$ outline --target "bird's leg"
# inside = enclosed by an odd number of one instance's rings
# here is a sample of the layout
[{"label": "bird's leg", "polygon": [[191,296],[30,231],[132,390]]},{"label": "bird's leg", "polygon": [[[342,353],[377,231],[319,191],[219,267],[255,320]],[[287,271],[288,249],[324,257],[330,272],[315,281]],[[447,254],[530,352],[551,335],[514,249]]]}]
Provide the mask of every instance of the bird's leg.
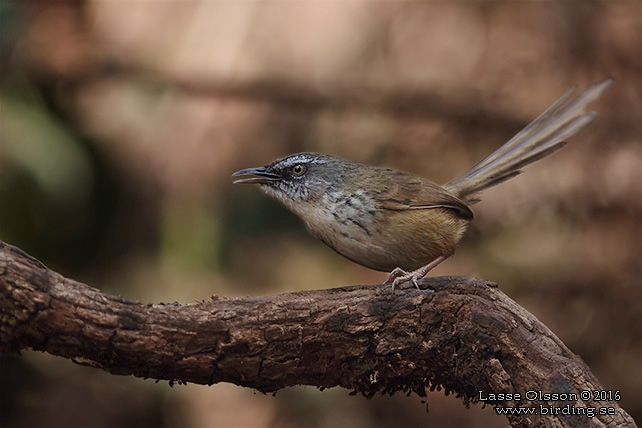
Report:
[{"label": "bird's leg", "polygon": [[395,268],[390,274],[388,278],[384,283],[384,285],[392,284],[392,290],[393,292],[398,285],[408,281],[412,281],[416,288],[420,290],[417,280],[422,278],[431,270],[445,260],[446,260],[447,256],[439,256],[426,265],[411,272],[407,272],[400,268]]}]

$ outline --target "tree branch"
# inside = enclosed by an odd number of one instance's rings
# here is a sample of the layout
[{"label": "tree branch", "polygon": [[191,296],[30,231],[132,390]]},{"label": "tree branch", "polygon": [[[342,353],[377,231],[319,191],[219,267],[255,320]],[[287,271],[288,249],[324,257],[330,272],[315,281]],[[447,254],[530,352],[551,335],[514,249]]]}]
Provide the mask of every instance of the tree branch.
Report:
[{"label": "tree branch", "polygon": [[[246,298],[218,298],[194,304],[144,304],[109,295],[55,273],[23,251],[0,241],[0,352],[14,352],[29,348],[68,358],[117,374],[211,385],[218,382],[228,382],[266,392],[304,383],[322,388],[340,386],[370,397],[377,393],[412,392],[425,397],[427,387],[457,394],[466,404],[501,393],[522,393],[522,406],[583,408],[590,407],[612,409],[612,415],[552,415],[508,416],[511,426],[634,426],[633,420],[613,399],[602,401],[549,401],[524,399],[527,391],[580,395],[582,391],[604,390],[587,366],[538,320],[488,282],[478,279],[445,277],[424,279],[421,291],[411,288],[392,293],[388,286],[356,286]],[[515,406],[515,401],[488,400],[487,404]]]}]

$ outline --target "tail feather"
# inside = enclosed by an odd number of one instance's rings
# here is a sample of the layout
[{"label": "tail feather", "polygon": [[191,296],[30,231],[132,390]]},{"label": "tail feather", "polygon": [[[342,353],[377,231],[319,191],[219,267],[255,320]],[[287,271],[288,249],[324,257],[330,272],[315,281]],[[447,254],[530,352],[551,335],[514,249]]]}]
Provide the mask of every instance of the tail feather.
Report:
[{"label": "tail feather", "polygon": [[567,139],[596,118],[597,114],[593,112],[585,112],[586,106],[600,96],[612,83],[612,79],[608,79],[600,83],[593,85],[574,98],[568,101],[576,88],[570,90],[553,105],[501,147],[489,156],[474,166],[460,177],[444,185],[446,189],[461,199],[469,203],[473,203],[479,200],[476,194],[487,188],[494,186],[518,175],[521,168],[550,154],[564,146]]}]

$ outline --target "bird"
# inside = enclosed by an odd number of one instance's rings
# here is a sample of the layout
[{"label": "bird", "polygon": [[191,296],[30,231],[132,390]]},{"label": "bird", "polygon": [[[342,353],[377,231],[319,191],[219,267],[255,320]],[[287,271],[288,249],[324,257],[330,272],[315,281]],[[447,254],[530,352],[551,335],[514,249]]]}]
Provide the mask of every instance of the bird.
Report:
[{"label": "bird", "polygon": [[592,85],[571,99],[577,87],[572,88],[554,104],[498,149],[459,177],[441,185],[422,177],[396,170],[347,160],[327,154],[307,152],[289,155],[262,167],[242,169],[233,173],[233,184],[258,184],[265,193],[281,202],[304,222],[311,233],[338,253],[352,261],[372,269],[390,273],[384,284],[392,286],[392,291],[403,283],[410,282],[419,290],[418,280],[453,254],[474,215],[470,206],[480,201],[480,192],[517,176],[524,167],[551,154],[564,146],[567,139],[594,120],[598,114],[586,111],[588,104],[598,98],[612,83],[612,78]]}]

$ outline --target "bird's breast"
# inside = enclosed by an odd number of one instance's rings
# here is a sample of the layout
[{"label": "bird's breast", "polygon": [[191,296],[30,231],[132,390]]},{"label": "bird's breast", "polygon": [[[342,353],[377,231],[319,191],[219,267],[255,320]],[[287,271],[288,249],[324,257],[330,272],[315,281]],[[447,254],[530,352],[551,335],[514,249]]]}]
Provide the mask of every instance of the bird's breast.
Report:
[{"label": "bird's breast", "polygon": [[441,255],[450,255],[465,229],[466,222],[458,218],[447,209],[436,208],[432,209],[390,210],[378,208],[365,192],[359,191],[347,195],[337,192],[329,192],[317,201],[298,204],[296,214],[302,218],[312,233],[337,252],[350,260],[375,270],[390,271],[396,267],[400,267],[405,270],[413,270],[426,264]]}]

